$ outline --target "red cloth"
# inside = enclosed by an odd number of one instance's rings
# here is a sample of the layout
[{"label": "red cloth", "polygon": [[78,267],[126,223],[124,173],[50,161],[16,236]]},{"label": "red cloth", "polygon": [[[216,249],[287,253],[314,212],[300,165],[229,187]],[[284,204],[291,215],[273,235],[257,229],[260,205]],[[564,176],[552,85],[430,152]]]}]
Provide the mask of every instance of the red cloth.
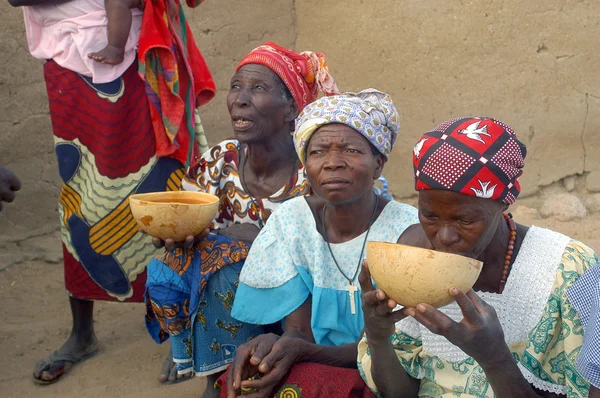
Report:
[{"label": "red cloth", "polygon": [[328,71],[324,54],[306,51],[301,53],[297,53],[280,46],[272,42],[268,42],[251,51],[238,65],[237,70],[248,64],[259,64],[268,67],[278,75],[291,93],[297,104],[300,112],[307,105],[317,99],[319,88],[325,95],[337,95],[339,91],[334,80]]},{"label": "red cloth", "polygon": [[499,201],[509,204],[514,203],[520,192],[519,178],[522,174],[526,152],[526,146],[519,141],[511,127],[500,121],[489,118],[467,117],[452,119],[441,124],[421,137],[413,150],[413,163],[415,175],[415,187],[417,191],[431,189],[448,190],[472,196]]},{"label": "red cloth", "polygon": [[[287,378],[276,387],[273,396],[277,398],[321,398],[325,397],[330,398],[374,398],[375,396],[365,384],[357,369],[342,368],[319,364],[311,363],[298,363],[293,366]],[[222,388],[220,398],[226,398],[227,394],[226,387],[226,380],[229,369],[218,379],[217,384]]]},{"label": "red cloth", "polygon": [[197,46],[178,0],[154,0],[145,2],[142,27],[140,32],[138,56],[139,62],[139,72],[145,83],[156,140],[158,157],[173,157],[185,164],[191,156],[190,145],[193,145],[195,133],[194,126],[194,110],[212,99],[217,91],[208,67]]}]

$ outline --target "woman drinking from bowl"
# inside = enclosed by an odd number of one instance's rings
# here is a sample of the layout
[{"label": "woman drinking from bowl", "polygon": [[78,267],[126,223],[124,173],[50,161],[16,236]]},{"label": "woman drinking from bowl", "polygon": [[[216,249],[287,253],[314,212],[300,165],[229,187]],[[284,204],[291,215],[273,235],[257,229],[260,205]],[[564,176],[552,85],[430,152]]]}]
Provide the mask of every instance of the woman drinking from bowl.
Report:
[{"label": "woman drinking from bowl", "polygon": [[447,121],[422,137],[413,149],[416,189],[419,193],[419,224],[410,227],[401,238],[400,243],[466,256],[483,261],[483,268],[472,289],[466,292],[449,288],[456,301],[438,310],[426,303],[395,311],[396,303],[371,285],[368,267],[364,267],[361,276],[366,335],[359,344],[359,368],[370,388],[384,397],[420,396],[509,397],[561,396],[580,397],[588,394],[588,384],[577,372],[575,362],[582,343],[582,328],[577,314],[566,295],[567,290],[585,270],[598,262],[595,252],[585,245],[559,233],[545,229],[516,224],[506,211],[515,201],[520,191],[519,178],[522,173],[526,149],[509,126],[497,120],[486,118],[460,118]]},{"label": "woman drinking from bowl", "polygon": [[[279,207],[255,241],[242,272],[232,314],[238,320],[253,324],[266,325],[283,320],[285,331],[282,336],[267,334],[256,337],[238,348],[227,382],[227,397],[236,397],[243,388],[256,389],[254,397],[295,396],[301,390],[302,397],[332,397],[361,396],[365,387],[356,370],[356,346],[363,328],[363,321],[357,278],[365,253],[366,242],[373,240],[395,242],[407,226],[416,221],[416,210],[410,206],[387,200],[375,195],[373,188],[391,152],[399,130],[399,116],[388,95],[372,89],[355,94],[350,93],[320,99],[306,107],[297,120],[294,141],[300,160],[304,163],[307,177],[314,195],[293,199]],[[218,382],[225,384],[223,376]]]},{"label": "woman drinking from bowl", "polygon": [[[183,180],[184,190],[207,192],[220,198],[219,208],[211,228],[214,232],[191,248],[193,237],[188,237],[190,251],[180,247],[173,253],[152,261],[148,268],[147,297],[147,327],[153,338],[160,343],[170,337],[173,356],[179,376],[195,373],[200,376],[209,376],[207,392],[211,392],[217,374],[232,361],[237,346],[264,332],[263,328],[239,322],[230,317],[230,312],[236,289],[239,274],[250,246],[274,209],[289,199],[307,194],[310,190],[303,176],[303,168],[296,156],[291,134],[296,116],[307,104],[316,99],[319,89],[328,95],[337,94],[337,87],[329,74],[322,54],[309,52],[298,54],[270,42],[255,49],[242,60],[232,78],[227,103],[231,117],[235,138],[221,142],[203,155],[188,171]],[[170,250],[174,242],[166,242]],[[171,379],[175,378],[172,370]]]}]

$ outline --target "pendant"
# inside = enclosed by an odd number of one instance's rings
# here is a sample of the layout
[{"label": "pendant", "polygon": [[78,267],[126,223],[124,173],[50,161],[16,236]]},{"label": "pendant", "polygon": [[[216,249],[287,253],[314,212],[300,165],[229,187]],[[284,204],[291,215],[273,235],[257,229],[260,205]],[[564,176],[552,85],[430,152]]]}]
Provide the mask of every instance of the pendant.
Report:
[{"label": "pendant", "polygon": [[354,293],[358,291],[358,287],[356,286],[351,282],[350,282],[348,286],[344,289],[348,292],[350,301],[351,314],[356,314],[356,309],[355,298]]}]

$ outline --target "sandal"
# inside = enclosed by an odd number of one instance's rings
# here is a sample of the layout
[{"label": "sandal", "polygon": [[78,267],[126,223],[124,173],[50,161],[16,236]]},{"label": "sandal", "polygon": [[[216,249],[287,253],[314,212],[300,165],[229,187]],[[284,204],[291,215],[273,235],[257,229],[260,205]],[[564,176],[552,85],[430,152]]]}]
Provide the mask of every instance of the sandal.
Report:
[{"label": "sandal", "polygon": [[[70,353],[61,354],[56,351],[47,358],[41,360],[36,363],[36,370],[32,375],[35,383],[41,385],[49,385],[55,383],[75,365],[96,355],[97,350],[90,353],[81,355],[68,354]],[[36,376],[36,373],[40,375],[45,371],[51,368],[53,364],[60,361],[64,361],[64,367],[58,372],[54,378],[50,380],[46,380]]]}]

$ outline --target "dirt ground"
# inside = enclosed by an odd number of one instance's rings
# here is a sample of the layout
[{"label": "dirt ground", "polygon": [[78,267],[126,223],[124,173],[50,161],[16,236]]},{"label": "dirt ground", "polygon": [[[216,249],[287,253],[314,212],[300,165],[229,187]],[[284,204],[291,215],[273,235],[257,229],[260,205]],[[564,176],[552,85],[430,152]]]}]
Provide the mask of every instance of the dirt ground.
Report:
[{"label": "dirt ground", "polygon": [[[0,363],[0,397],[141,397],[199,397],[205,386],[205,378],[196,378],[177,385],[163,386],[158,383],[157,378],[167,346],[156,345],[146,333],[143,319],[144,309],[141,304],[124,304],[97,302],[96,307],[96,329],[100,344],[100,354],[76,367],[57,384],[41,387],[34,384],[31,377],[35,361],[48,355],[64,341],[69,334],[70,316],[67,297],[63,285],[62,265],[38,261],[18,264],[0,273],[0,350],[3,359]],[[547,227],[564,233],[586,243],[596,250],[600,250],[600,215],[591,215],[581,221],[561,222],[550,219],[534,219],[526,215],[520,216],[517,209],[515,219],[520,223]],[[57,245],[50,236],[45,244]]]}]

